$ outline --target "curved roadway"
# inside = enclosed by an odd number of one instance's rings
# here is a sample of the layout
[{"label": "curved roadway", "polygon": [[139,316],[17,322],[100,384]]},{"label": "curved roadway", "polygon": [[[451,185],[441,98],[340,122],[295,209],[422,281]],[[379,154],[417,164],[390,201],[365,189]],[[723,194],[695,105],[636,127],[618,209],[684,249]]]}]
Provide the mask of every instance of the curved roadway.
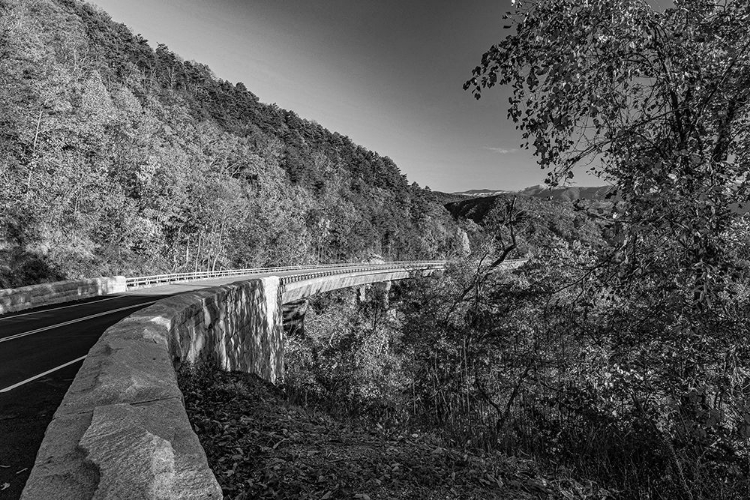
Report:
[{"label": "curved roadway", "polygon": [[[162,298],[197,289],[232,283],[244,279],[271,276],[285,276],[334,271],[330,267],[284,270],[176,283],[90,299],[73,303],[59,304],[0,316],[0,498],[18,498],[28,477],[45,430],[88,352],[106,329],[136,311],[149,305]],[[359,265],[335,268],[337,274],[345,274],[349,269],[367,267],[378,268],[378,265]]]}]

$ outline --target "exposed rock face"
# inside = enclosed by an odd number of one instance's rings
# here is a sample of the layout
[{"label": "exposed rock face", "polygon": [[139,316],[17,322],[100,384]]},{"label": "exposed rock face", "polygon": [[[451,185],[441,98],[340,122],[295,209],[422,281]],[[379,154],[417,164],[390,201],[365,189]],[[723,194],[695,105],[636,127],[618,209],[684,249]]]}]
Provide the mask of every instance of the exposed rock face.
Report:
[{"label": "exposed rock face", "polygon": [[470,241],[467,233],[462,229],[458,227],[456,236],[458,243],[458,249],[459,253],[463,258],[471,254],[471,250]]}]

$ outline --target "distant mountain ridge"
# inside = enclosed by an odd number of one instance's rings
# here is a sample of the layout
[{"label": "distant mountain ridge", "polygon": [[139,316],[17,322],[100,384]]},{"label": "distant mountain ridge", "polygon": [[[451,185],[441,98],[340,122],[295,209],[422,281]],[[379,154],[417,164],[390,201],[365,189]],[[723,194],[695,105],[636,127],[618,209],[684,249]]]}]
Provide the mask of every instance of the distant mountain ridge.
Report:
[{"label": "distant mountain ridge", "polygon": [[507,190],[501,190],[479,189],[474,189],[461,192],[455,192],[450,194],[454,195],[472,197],[478,197],[493,196],[499,194],[507,193],[512,192]]},{"label": "distant mountain ridge", "polygon": [[[522,228],[518,234],[519,242],[517,255],[521,256],[536,253],[537,249],[550,246],[556,241],[563,240],[569,243],[578,242],[588,246],[599,247],[606,244],[600,220],[590,212],[578,210],[574,204],[563,199],[551,199],[541,196],[527,195],[521,192],[507,192],[492,196],[466,197],[459,201],[448,203],[444,205],[454,218],[470,220],[481,226],[494,223],[492,217],[487,218],[498,206],[502,207],[515,198],[515,208],[525,214]],[[609,205],[602,201],[592,201],[594,211],[601,205]]]},{"label": "distant mountain ridge", "polygon": [[606,197],[612,193],[614,188],[610,186],[581,187],[577,186],[555,187],[551,187],[544,185],[531,186],[519,191],[503,190],[476,189],[459,192],[445,193],[445,196],[453,198],[453,201],[464,199],[490,197],[506,194],[518,194],[537,198],[571,202],[577,200],[582,200],[603,201],[609,199]]}]

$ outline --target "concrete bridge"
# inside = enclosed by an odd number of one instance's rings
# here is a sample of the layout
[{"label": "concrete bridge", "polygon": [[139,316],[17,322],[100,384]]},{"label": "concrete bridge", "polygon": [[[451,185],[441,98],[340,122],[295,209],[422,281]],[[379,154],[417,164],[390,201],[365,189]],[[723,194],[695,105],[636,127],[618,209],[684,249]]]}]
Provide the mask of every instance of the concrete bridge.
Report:
[{"label": "concrete bridge", "polygon": [[[284,303],[336,289],[429,275],[444,268],[444,260],[379,264],[346,264],[326,266],[244,270],[111,279],[112,286],[81,284],[78,295],[118,292],[143,295],[175,294],[131,315],[106,330],[89,352],[48,428],[21,499],[74,498],[78,499],[133,498],[172,498],[199,499],[222,498],[222,492],[207,464],[202,448],[187,419],[174,371],[185,363],[196,364],[212,362],[222,369],[255,373],[268,381],[277,382],[283,378],[283,334],[281,308]],[[51,302],[56,301],[54,286],[45,285]],[[39,296],[40,290],[20,290],[22,294]],[[66,296],[76,296],[68,282]],[[506,267],[519,266],[524,261],[512,261]],[[6,300],[11,294],[1,291],[0,300]]]}]

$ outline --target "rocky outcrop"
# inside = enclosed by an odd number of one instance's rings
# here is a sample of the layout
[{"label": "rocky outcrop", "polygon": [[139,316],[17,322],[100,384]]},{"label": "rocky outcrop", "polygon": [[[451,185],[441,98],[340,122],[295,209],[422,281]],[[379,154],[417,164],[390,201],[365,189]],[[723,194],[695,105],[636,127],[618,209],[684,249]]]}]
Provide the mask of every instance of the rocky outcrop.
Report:
[{"label": "rocky outcrop", "polygon": [[460,228],[457,228],[456,237],[458,244],[458,251],[460,256],[465,257],[471,254],[471,249],[470,240],[466,231]]}]

